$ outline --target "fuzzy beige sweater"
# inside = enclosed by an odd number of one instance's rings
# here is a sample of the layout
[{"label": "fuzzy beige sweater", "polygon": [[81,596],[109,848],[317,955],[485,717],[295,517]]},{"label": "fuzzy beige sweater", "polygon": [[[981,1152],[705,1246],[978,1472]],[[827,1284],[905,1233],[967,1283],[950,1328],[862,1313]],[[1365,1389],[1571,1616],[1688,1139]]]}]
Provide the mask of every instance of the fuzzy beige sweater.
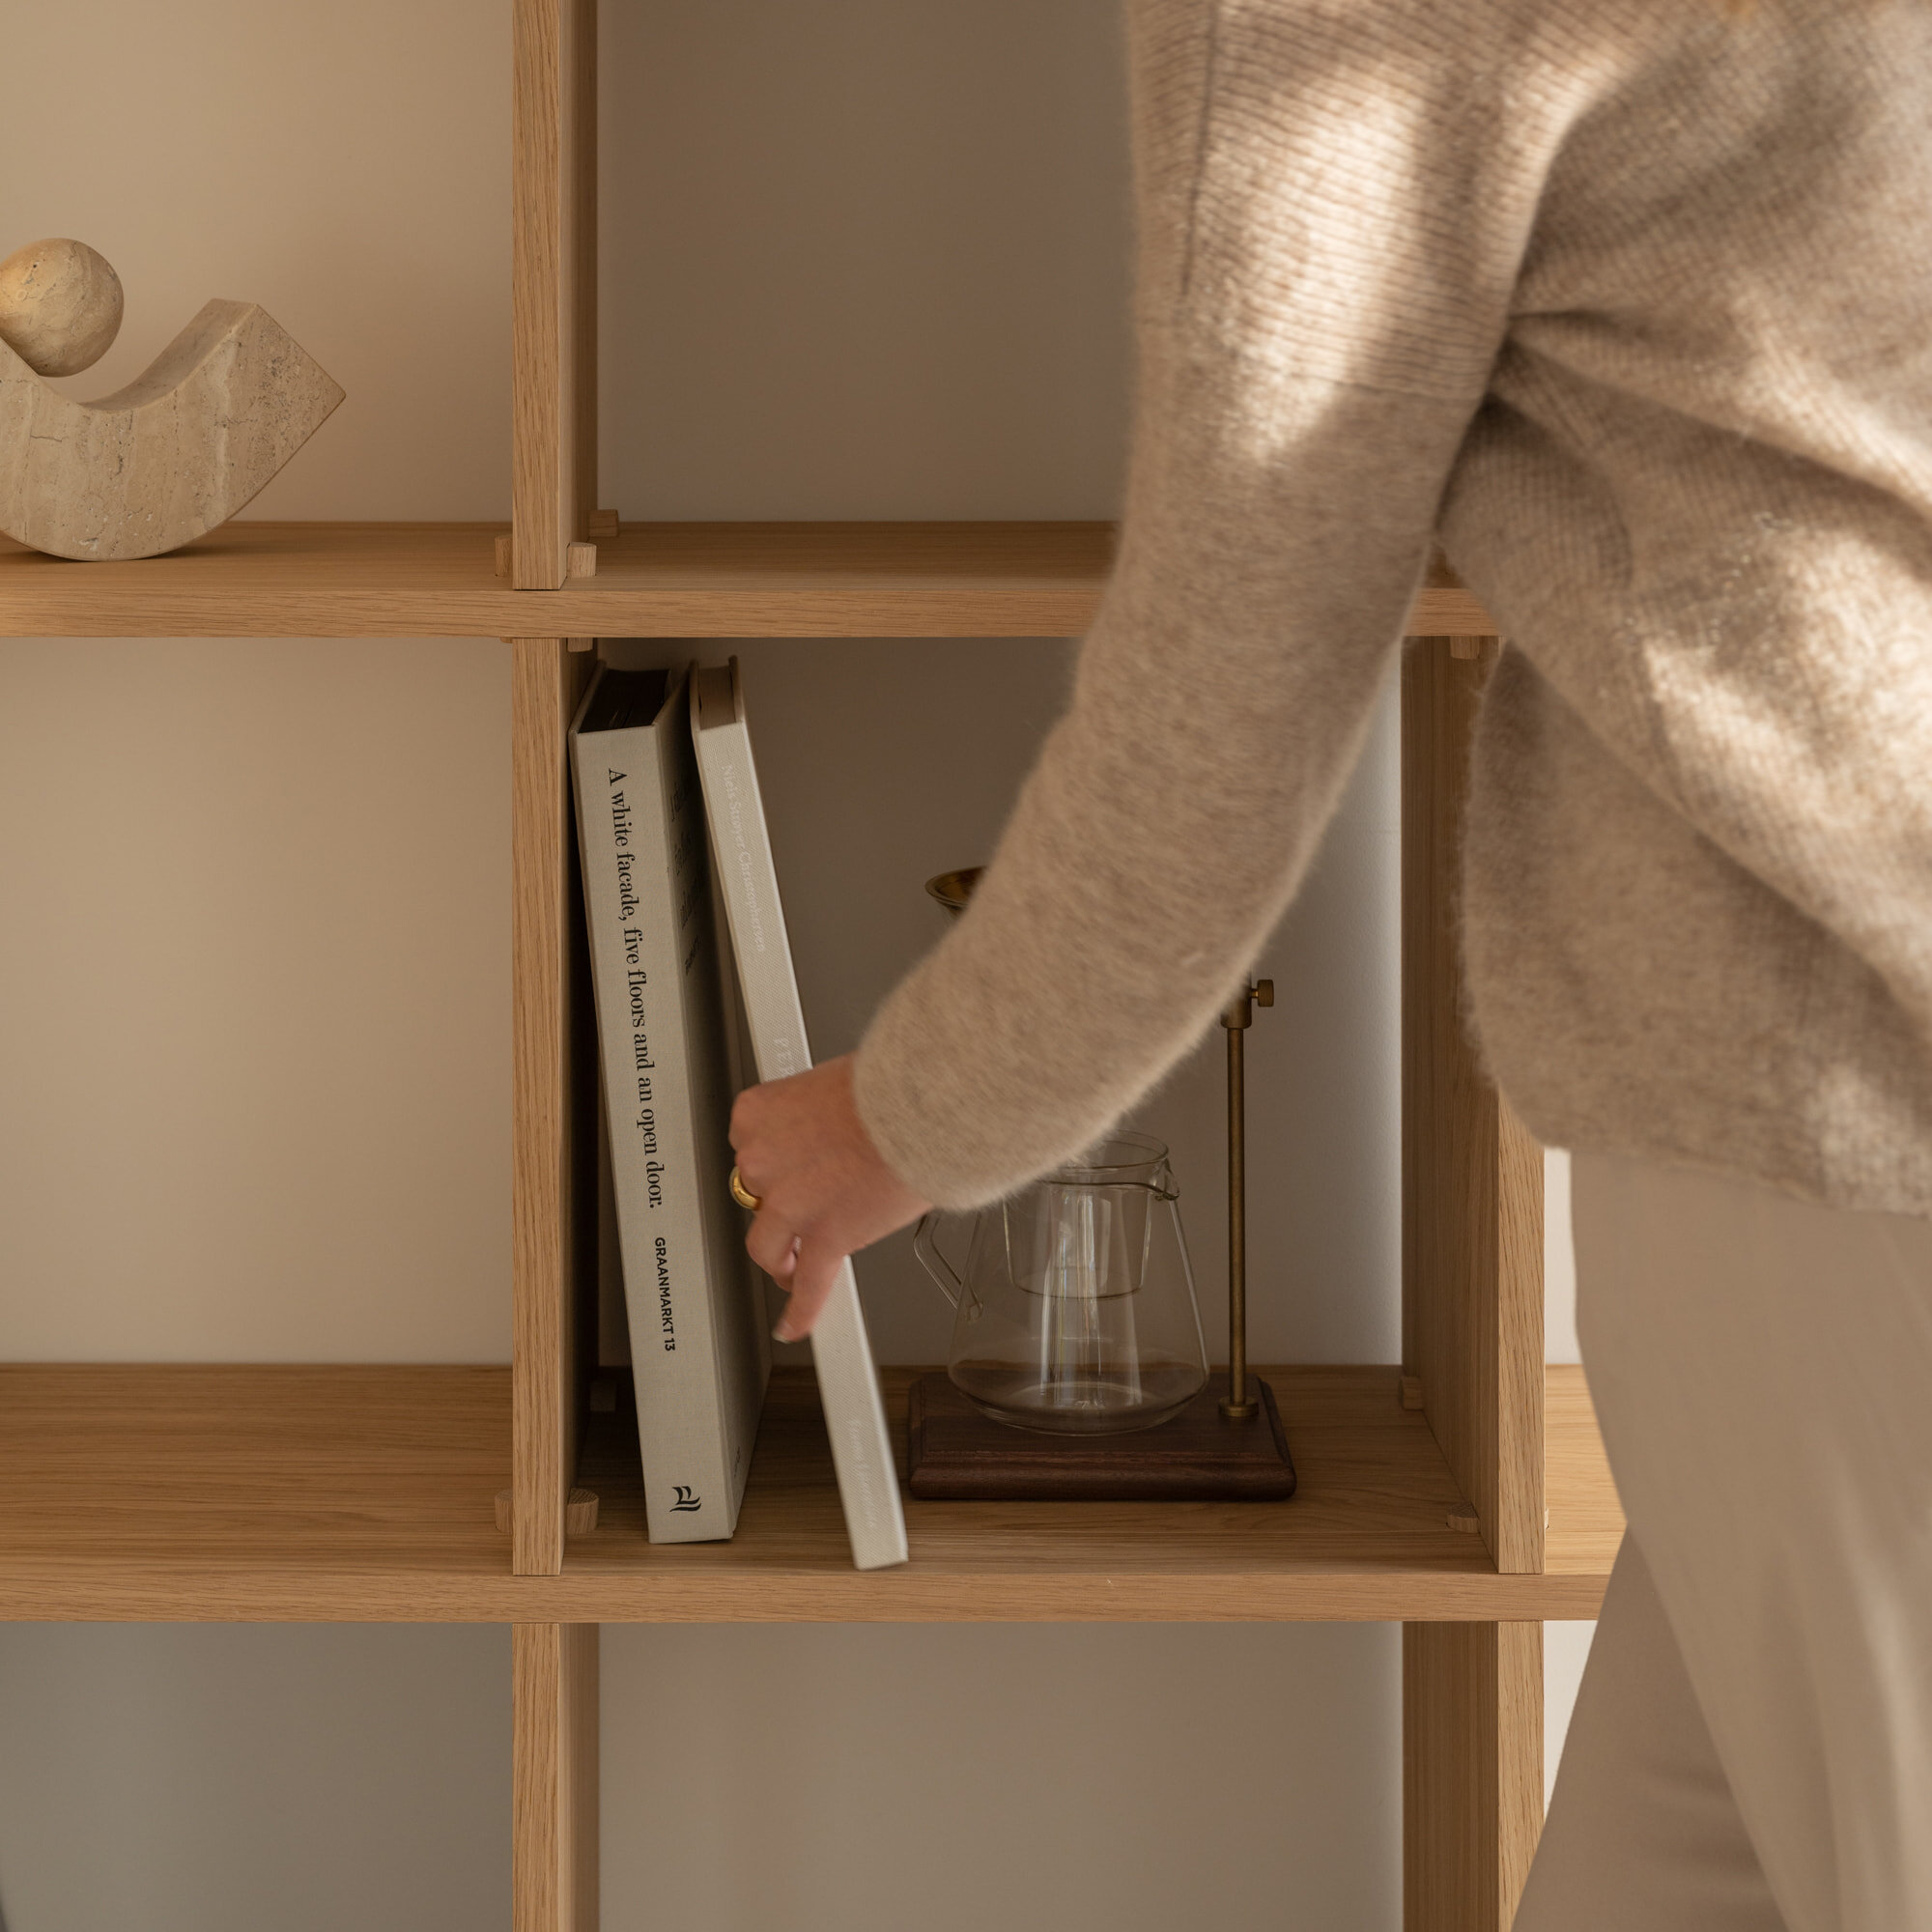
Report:
[{"label": "fuzzy beige sweater", "polygon": [[1294,892],[1354,759],[1435,531],[1509,639],[1480,718],[1465,861],[1464,943],[1479,1037],[1499,1084],[1544,1142],[1716,1169],[1847,1207],[1932,1212],[1932,5],[1920,0],[1766,0],[1734,14],[1711,0],[1139,0],[1129,10],[1140,244],[1136,431],[1120,558],[1063,718],[1023,791],[974,907],[876,1016],[856,1067],[860,1110],[889,1163],[924,1196],[956,1207],[991,1199],[1091,1141],[1199,1038]]}]

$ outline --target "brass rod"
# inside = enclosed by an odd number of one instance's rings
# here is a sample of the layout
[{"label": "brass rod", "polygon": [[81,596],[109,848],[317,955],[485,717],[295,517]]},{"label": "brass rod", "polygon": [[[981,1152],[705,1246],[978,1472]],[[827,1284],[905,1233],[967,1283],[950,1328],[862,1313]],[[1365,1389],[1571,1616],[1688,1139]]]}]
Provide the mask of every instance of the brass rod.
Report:
[{"label": "brass rod", "polygon": [[1259,1404],[1249,1395],[1246,1362],[1244,1036],[1253,1019],[1254,1004],[1273,1005],[1272,981],[1246,982],[1219,1017],[1228,1037],[1229,1262],[1230,1393],[1219,1404],[1221,1413],[1230,1420],[1245,1420],[1258,1413]]},{"label": "brass rod", "polygon": [[1230,1393],[1223,1411],[1236,1418],[1250,1413],[1246,1382],[1245,1263],[1244,1027],[1228,1027],[1229,1182],[1229,1271]]}]

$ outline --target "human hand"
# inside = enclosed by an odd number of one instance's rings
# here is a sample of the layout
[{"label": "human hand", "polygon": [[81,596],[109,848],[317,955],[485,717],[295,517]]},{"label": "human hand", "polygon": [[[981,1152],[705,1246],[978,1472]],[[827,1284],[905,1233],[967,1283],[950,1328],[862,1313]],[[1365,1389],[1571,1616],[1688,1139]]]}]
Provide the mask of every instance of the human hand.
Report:
[{"label": "human hand", "polygon": [[752,1258],[791,1295],[774,1334],[781,1341],[797,1340],[811,1332],[845,1257],[918,1218],[929,1208],[889,1170],[864,1126],[853,1094],[853,1057],[848,1054],[788,1078],[745,1090],[734,1104],[729,1132],[741,1181],[760,1203],[746,1243]]}]

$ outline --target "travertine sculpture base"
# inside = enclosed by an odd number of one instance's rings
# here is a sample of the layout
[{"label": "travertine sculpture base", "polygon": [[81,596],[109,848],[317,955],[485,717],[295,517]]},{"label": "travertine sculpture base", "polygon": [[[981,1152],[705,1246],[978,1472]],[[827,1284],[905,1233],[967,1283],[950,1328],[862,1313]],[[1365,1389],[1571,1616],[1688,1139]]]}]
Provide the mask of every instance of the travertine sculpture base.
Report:
[{"label": "travertine sculpture base", "polygon": [[213,299],[134,384],[94,403],[73,402],[46,383],[0,340],[0,531],[44,553],[87,561],[149,557],[177,548],[233,517],[270,480],[345,397],[341,388],[259,305]]}]

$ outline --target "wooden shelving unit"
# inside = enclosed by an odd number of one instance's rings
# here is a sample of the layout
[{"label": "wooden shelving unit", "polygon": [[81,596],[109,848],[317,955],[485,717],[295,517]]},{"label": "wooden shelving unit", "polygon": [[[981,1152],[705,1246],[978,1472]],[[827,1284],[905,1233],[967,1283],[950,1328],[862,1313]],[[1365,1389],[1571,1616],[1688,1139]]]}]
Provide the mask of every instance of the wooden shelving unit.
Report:
[{"label": "wooden shelving unit", "polygon": [[[1452,875],[1468,732],[1497,641],[1476,600],[1438,570],[1410,611],[1404,679],[1404,1363],[1370,1369],[1285,1368],[1275,1375],[1303,1488],[1287,1505],[908,1505],[912,1562],[889,1573],[852,1571],[811,1385],[790,1375],[776,1383],[738,1537],[731,1544],[658,1549],[643,1540],[635,1438],[587,1409],[593,1073],[565,781],[564,732],[597,637],[1065,637],[1089,625],[1106,578],[1112,532],[1100,524],[665,525],[611,530],[595,520],[594,8],[589,0],[513,0],[513,518],[504,575],[496,566],[500,525],[237,523],[171,556],[116,566],[61,563],[0,542],[0,636],[471,636],[508,639],[512,660],[513,1361],[511,1369],[0,1367],[0,1616],[24,1618],[492,1620],[513,1624],[515,1932],[595,1932],[597,1625],[610,1620],[1369,1619],[1404,1621],[1406,1932],[1505,1932],[1541,1819],[1541,1619],[1595,1614],[1622,1525],[1579,1373],[1542,1367],[1541,1156],[1480,1076],[1459,1023]],[[582,1482],[602,1499],[596,1531],[565,1543],[565,1497]],[[497,1531],[493,1497],[509,1487],[513,1535]],[[570,571],[595,527],[595,574]],[[901,1418],[907,1371],[890,1376]]]}]

